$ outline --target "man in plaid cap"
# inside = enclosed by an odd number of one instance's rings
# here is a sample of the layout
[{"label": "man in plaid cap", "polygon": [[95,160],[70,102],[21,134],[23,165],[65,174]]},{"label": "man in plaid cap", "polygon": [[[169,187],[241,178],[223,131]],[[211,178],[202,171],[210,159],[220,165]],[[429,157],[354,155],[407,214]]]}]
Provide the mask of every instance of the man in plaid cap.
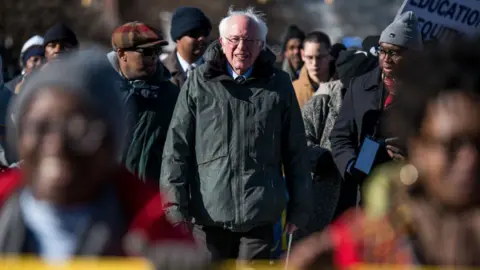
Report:
[{"label": "man in plaid cap", "polygon": [[161,51],[161,47],[168,44],[159,30],[140,22],[129,22],[117,28],[112,35],[112,44],[114,51],[107,55],[113,67],[119,74],[121,78],[121,92],[125,102],[129,104],[132,109],[127,120],[133,122],[133,129],[128,139],[127,147],[123,153],[122,160],[128,169],[139,176],[143,180],[151,180],[158,184],[162,159],[162,155],[166,134],[177,98],[179,90],[170,80],[171,75],[159,60],[158,56]]}]

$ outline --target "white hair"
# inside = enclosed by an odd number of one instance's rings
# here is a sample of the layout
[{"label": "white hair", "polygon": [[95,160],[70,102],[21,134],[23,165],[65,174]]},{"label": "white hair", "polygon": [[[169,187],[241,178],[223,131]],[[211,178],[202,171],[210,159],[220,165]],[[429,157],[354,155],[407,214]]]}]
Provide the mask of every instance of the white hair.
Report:
[{"label": "white hair", "polygon": [[249,7],[244,10],[234,10],[233,7],[230,7],[227,16],[222,19],[219,25],[219,32],[221,38],[226,38],[228,35],[228,23],[229,19],[233,16],[246,16],[256,24],[259,30],[259,34],[260,38],[263,42],[264,49],[266,45],[266,40],[268,32],[268,28],[264,19],[264,14],[258,11],[256,11],[254,7]]}]

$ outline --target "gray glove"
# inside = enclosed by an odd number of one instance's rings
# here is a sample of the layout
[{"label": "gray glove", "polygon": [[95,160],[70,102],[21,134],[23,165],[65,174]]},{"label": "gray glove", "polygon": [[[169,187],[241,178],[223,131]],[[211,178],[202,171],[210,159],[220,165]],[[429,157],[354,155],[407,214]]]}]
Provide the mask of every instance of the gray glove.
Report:
[{"label": "gray glove", "polygon": [[145,257],[156,269],[163,270],[203,270],[212,269],[210,254],[205,250],[203,250],[191,243],[171,241],[163,241],[159,243],[151,245],[140,235],[131,235],[126,238],[125,249],[127,253]]}]

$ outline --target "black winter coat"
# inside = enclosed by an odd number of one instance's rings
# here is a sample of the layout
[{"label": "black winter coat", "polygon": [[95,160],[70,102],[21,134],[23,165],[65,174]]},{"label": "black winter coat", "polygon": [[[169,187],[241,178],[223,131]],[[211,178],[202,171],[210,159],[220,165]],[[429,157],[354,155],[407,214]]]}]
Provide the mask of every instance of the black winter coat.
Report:
[{"label": "black winter coat", "polygon": [[355,160],[365,137],[376,135],[375,137],[380,140],[385,137],[382,126],[386,123],[378,119],[383,119],[387,112],[383,108],[384,101],[386,97],[386,91],[381,78],[381,68],[377,68],[361,76],[352,79],[343,102],[342,107],[336,121],[330,136],[332,152],[335,162],[344,179],[348,176],[347,172],[347,168],[351,161]]}]

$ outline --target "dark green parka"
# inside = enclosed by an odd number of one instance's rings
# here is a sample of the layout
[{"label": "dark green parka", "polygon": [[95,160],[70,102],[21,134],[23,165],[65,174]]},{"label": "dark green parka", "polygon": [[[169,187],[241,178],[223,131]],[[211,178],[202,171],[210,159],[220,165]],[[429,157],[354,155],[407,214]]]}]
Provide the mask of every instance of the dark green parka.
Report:
[{"label": "dark green parka", "polygon": [[[299,226],[306,224],[311,207],[311,180],[304,127],[298,103],[289,76],[284,72],[274,68],[274,54],[267,50],[262,51],[254,65],[252,75],[242,83],[236,83],[228,73],[226,57],[221,50],[219,42],[215,42],[208,49],[204,56],[206,63],[197,68],[188,79],[181,90],[167,138],[162,167],[161,183],[164,191],[168,191],[169,199],[166,203],[168,216],[177,222],[194,218],[196,223],[207,226],[217,226],[240,232],[246,232],[255,227],[275,223],[280,217],[283,210],[288,209],[287,220]],[[285,169],[285,181],[282,176],[282,162]],[[288,190],[290,200],[287,207],[286,194]]]}]

